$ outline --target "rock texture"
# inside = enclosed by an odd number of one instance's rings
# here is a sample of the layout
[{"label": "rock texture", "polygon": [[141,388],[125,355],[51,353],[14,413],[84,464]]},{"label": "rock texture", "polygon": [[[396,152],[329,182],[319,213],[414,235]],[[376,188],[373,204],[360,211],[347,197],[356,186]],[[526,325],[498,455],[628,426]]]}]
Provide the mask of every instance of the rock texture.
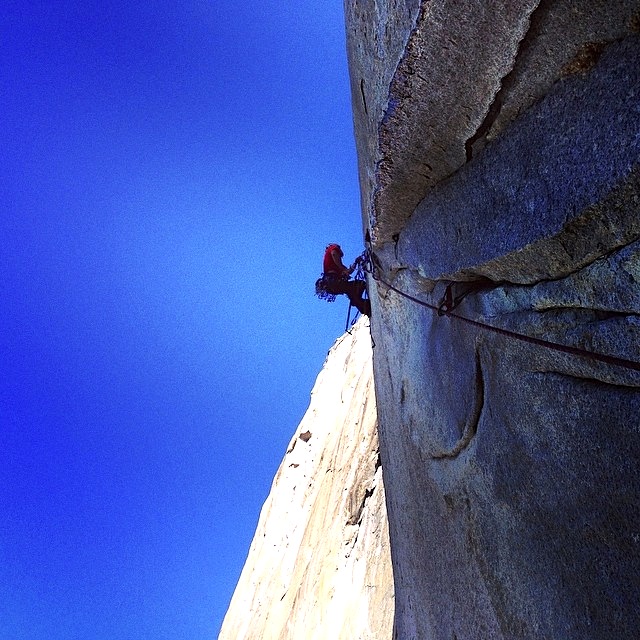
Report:
[{"label": "rock texture", "polygon": [[376,244],[384,243],[401,231],[414,209],[431,188],[460,168],[489,141],[505,130],[516,116],[541,99],[558,80],[572,74],[586,74],[608,46],[638,31],[638,0],[617,0],[613,2],[573,0],[502,0],[490,3],[443,0],[378,0],[364,2],[345,2],[349,59],[365,223],[372,228]]},{"label": "rock texture", "polygon": [[378,280],[369,282],[373,308],[374,369],[396,596],[395,637],[401,640],[573,639],[636,639],[640,623],[640,482],[640,372],[516,340],[434,312],[415,300],[437,306],[448,282],[460,293],[468,281],[483,285],[466,297],[455,312],[465,317],[533,337],[640,362],[640,3],[636,0],[515,0],[487,3],[446,0],[371,0],[346,3],[348,44],[365,229],[371,236]]},{"label": "rock texture", "polygon": [[382,473],[379,460],[375,398],[373,386],[369,325],[362,320],[351,332],[338,340],[331,350],[313,389],[310,405],[291,442],[263,508],[247,560],[223,624],[219,639],[224,640],[298,640],[302,639],[383,640],[392,634],[394,596]]}]

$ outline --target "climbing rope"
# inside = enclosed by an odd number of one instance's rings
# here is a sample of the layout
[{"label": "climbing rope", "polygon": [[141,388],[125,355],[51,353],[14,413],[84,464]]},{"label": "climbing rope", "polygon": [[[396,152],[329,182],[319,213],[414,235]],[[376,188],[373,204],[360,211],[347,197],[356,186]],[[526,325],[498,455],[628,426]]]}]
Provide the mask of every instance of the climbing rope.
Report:
[{"label": "climbing rope", "polygon": [[369,248],[364,252],[368,255],[364,262],[366,271],[371,274],[372,278],[404,298],[444,316],[458,320],[479,328],[488,331],[549,349],[574,355],[640,372],[640,362],[606,354],[591,351],[538,338],[475,320],[453,312],[465,296],[484,287],[486,281],[482,281],[475,286],[471,286],[458,296],[453,296],[453,283],[449,284],[439,305],[434,305],[409,294],[381,278],[375,264],[375,257]]},{"label": "climbing rope", "polygon": [[[357,257],[354,263],[355,265],[353,280],[360,280],[365,282],[365,292],[368,297],[368,292],[366,286],[366,270],[368,250],[365,250],[361,255]],[[350,301],[348,309],[347,316],[345,331],[349,332],[349,329],[354,326],[360,316],[360,312],[357,309],[353,320],[351,320],[351,311],[353,306]]]}]

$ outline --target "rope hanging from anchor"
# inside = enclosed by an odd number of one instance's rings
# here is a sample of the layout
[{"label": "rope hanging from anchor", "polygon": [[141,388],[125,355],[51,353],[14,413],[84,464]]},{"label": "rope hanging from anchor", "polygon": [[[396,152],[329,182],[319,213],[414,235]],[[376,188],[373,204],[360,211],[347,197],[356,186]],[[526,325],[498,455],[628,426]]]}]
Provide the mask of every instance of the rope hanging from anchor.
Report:
[{"label": "rope hanging from anchor", "polygon": [[[467,295],[487,287],[492,282],[486,279],[468,283],[460,283],[452,282],[447,285],[444,295],[438,305],[431,304],[396,287],[382,278],[379,273],[380,264],[372,250],[368,248],[365,252],[367,255],[364,261],[366,272],[370,274],[373,279],[404,298],[424,307],[428,308],[442,316],[466,323],[484,330],[549,349],[640,372],[640,362],[628,359],[592,351],[543,339],[513,331],[495,325],[491,325],[453,312],[460,304]],[[454,294],[455,284],[466,284],[458,294]],[[366,240],[370,243],[369,233]]]}]

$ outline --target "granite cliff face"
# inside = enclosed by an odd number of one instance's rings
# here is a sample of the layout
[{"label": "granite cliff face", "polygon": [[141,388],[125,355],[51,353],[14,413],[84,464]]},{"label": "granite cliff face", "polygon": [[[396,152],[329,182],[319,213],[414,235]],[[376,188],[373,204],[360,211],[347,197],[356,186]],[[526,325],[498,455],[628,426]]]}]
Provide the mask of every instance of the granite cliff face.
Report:
[{"label": "granite cliff face", "polygon": [[[445,0],[366,0],[346,3],[348,46],[365,231],[370,236],[377,278],[368,282],[373,305],[374,369],[395,586],[395,639],[636,639],[640,623],[640,482],[640,371],[632,364],[640,361],[640,7],[639,1],[507,0],[489,3]],[[470,292],[453,313],[521,335],[579,349],[583,354],[564,352],[437,313],[423,302],[437,308],[449,282],[454,295]],[[588,356],[594,352],[620,359],[606,362]]]},{"label": "granite cliff face", "polygon": [[[335,345],[314,390],[311,405],[290,446],[261,516],[249,557],[223,626],[221,638],[306,638],[428,640],[636,640],[640,626],[640,276],[640,6],[639,0],[499,0],[491,3],[445,0],[345,0],[349,63],[365,231],[376,270],[368,285],[372,304],[373,366],[378,419],[379,457],[376,436],[368,331],[363,325]],[[451,313],[435,313],[447,289],[461,300]]]},{"label": "granite cliff face", "polygon": [[377,640],[391,637],[393,620],[393,585],[382,473],[379,461],[375,396],[373,386],[371,343],[368,325],[362,319],[351,332],[338,340],[331,350],[312,392],[310,405],[289,446],[262,511],[245,566],[225,618],[219,639],[224,640],[295,640],[306,639]]}]

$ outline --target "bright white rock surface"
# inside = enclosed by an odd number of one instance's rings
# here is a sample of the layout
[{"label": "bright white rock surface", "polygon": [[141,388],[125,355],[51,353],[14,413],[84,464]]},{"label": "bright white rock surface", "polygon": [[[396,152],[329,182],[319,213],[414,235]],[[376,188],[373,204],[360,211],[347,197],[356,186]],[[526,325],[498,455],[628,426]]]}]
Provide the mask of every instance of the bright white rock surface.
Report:
[{"label": "bright white rock surface", "polygon": [[394,595],[383,482],[378,450],[376,407],[372,371],[372,354],[368,320],[364,318],[334,344],[312,391],[310,404],[286,452],[261,513],[249,554],[221,629],[220,640],[321,640],[383,640],[392,638]]}]

